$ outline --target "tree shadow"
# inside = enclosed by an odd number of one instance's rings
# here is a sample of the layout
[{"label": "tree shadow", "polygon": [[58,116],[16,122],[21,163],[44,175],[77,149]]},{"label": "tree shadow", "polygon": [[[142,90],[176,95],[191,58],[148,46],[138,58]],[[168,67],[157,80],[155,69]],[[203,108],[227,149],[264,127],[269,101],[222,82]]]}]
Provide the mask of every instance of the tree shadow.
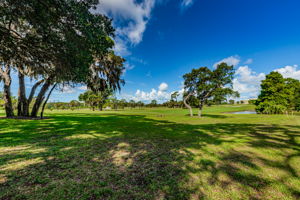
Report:
[{"label": "tree shadow", "polygon": [[[0,122],[1,129],[0,134],[0,199],[202,199],[218,199],[227,194],[229,199],[236,195],[243,199],[267,199],[270,191],[277,195],[286,195],[287,199],[300,198],[297,182],[292,185],[287,182],[299,179],[299,170],[292,162],[299,158],[300,148],[297,139],[300,135],[299,126],[284,126],[253,124],[240,124],[228,123],[195,125],[174,123],[169,121],[149,119],[142,115],[123,115],[107,114],[99,116],[92,114],[59,115],[53,119],[38,121],[17,122],[8,120]],[[281,172],[284,176],[272,177],[264,176],[266,168],[273,168],[272,173]],[[267,149],[280,159],[269,157]],[[277,184],[282,184],[278,188],[273,186]]]}]

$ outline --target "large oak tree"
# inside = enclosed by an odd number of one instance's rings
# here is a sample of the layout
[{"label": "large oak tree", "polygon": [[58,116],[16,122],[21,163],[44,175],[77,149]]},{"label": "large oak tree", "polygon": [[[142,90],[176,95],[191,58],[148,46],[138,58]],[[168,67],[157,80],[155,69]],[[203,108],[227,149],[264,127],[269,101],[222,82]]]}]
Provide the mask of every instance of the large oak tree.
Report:
[{"label": "large oak tree", "polygon": [[190,115],[193,116],[192,107],[188,104],[188,100],[191,96],[195,96],[199,101],[198,107],[199,109],[198,116],[201,117],[203,107],[207,99],[212,98],[216,96],[225,95],[236,93],[232,89],[232,83],[234,72],[233,66],[230,66],[225,63],[221,63],[213,70],[208,69],[210,68],[205,67],[201,67],[197,69],[192,69],[192,72],[188,73],[183,76],[184,80],[184,90],[185,88],[184,100],[183,102],[190,111]]},{"label": "large oak tree", "polygon": [[[92,90],[104,90],[108,87],[115,89],[120,89],[120,84],[124,83],[120,77],[122,73],[124,59],[115,55],[111,49],[114,45],[113,39],[114,31],[110,19],[103,15],[93,13],[91,10],[99,3],[98,0],[17,0],[4,0],[0,2],[0,77],[4,84],[4,95],[6,114],[9,117],[14,115],[11,99],[10,89],[11,81],[10,71],[15,68],[18,72],[19,83],[18,102],[18,115],[36,117],[39,110],[51,86],[57,84],[87,84]],[[36,81],[31,90],[29,96],[26,95],[25,86],[25,76],[29,76]],[[31,114],[29,111],[29,106],[36,95],[36,99],[32,107]],[[40,89],[37,95],[35,93],[40,86]]]}]

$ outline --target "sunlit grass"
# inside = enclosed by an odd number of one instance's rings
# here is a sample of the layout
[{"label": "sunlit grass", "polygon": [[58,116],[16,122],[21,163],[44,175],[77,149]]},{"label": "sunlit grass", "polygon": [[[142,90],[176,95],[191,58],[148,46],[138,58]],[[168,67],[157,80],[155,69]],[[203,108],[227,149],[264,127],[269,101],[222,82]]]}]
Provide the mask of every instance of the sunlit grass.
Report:
[{"label": "sunlit grass", "polygon": [[272,115],[236,115],[227,113],[233,111],[254,110],[252,105],[240,105],[238,106],[215,106],[205,108],[203,118],[194,117],[190,118],[187,110],[179,109],[156,108],[150,109],[129,109],[114,111],[93,112],[89,110],[61,111],[46,111],[46,115],[51,118],[44,120],[22,120],[0,119],[0,199],[186,199],[300,199],[300,116]]}]

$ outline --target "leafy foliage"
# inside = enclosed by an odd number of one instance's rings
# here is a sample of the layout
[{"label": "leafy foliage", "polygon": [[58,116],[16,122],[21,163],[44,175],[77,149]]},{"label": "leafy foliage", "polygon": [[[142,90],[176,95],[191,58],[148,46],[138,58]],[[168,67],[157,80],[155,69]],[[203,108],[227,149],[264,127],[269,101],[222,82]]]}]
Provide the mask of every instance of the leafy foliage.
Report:
[{"label": "leafy foliage", "polygon": [[[86,84],[92,91],[103,91],[108,88],[115,90],[119,90],[124,81],[121,77],[124,69],[123,64],[125,60],[121,57],[114,54],[112,50],[114,43],[113,39],[114,35],[114,30],[110,19],[105,16],[100,14],[96,14],[93,10],[99,2],[98,0],[45,0],[41,1],[31,0],[4,0],[0,2],[0,62],[8,68],[15,68],[19,73],[19,89],[21,92],[18,98],[18,115],[29,115],[28,108],[30,101],[26,96],[24,76],[29,76],[34,80],[43,79],[43,84],[42,88],[37,96],[36,102],[31,113],[32,116],[36,116],[39,108],[50,86],[58,83],[62,83],[72,85],[76,83]],[[10,100],[10,85],[7,85],[7,99]],[[10,74],[6,74],[6,78],[10,83]],[[31,91],[34,93],[36,88],[33,87]],[[0,76],[3,71],[0,67]]]},{"label": "leafy foliage", "polygon": [[188,73],[183,76],[184,80],[184,86],[186,93],[187,98],[192,95],[196,97],[199,101],[199,116],[201,116],[201,111],[206,101],[211,98],[218,98],[222,100],[226,95],[238,94],[232,90],[232,83],[234,72],[233,66],[230,66],[225,63],[222,63],[218,65],[216,69],[212,71],[206,67],[201,67],[197,69],[193,69],[190,73]]},{"label": "leafy foliage", "polygon": [[293,111],[298,109],[299,102],[299,98],[300,86],[300,81],[290,78],[285,79],[280,73],[276,72],[272,72],[267,75],[265,80],[262,81],[261,88],[261,92],[258,98],[255,103],[257,105],[256,110],[258,113],[265,114],[281,114],[286,112]]},{"label": "leafy foliage", "polygon": [[107,89],[103,91],[94,92],[90,90],[89,90],[84,93],[79,95],[79,100],[82,101],[83,101],[90,106],[93,110],[97,107],[100,109],[98,110],[102,110],[103,106],[108,99],[108,97],[112,95],[112,91],[111,89]]}]

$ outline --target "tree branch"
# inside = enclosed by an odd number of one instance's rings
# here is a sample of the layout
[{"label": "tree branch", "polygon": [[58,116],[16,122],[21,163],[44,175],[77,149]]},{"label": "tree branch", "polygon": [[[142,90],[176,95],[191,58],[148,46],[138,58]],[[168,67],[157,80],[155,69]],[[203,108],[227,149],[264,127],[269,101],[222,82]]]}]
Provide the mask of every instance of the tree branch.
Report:
[{"label": "tree branch", "polygon": [[28,104],[29,106],[34,96],[36,90],[38,86],[39,86],[46,80],[43,79],[34,84],[31,90],[28,100]]},{"label": "tree branch", "polygon": [[43,117],[43,115],[45,107],[48,101],[53,90],[54,90],[57,85],[57,83],[55,83],[51,90],[49,92],[45,101],[44,102],[41,113],[41,120]]}]

